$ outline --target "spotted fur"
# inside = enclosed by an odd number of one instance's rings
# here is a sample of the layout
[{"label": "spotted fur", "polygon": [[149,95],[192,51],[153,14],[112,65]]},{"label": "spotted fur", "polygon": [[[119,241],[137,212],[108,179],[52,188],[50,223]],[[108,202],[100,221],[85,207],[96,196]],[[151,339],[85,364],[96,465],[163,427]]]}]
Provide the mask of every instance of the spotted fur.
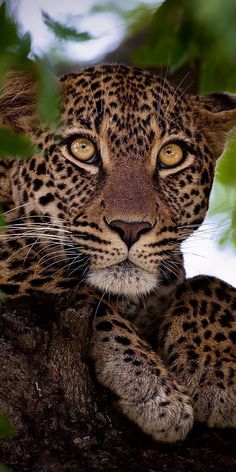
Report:
[{"label": "spotted fur", "polygon": [[[2,125],[10,126],[16,133],[25,132],[39,149],[31,159],[24,161],[13,158],[0,162],[0,200],[5,203],[8,227],[1,232],[1,260],[0,289],[9,296],[30,295],[35,292],[61,293],[75,287],[94,302],[94,336],[91,351],[99,381],[117,394],[123,412],[157,440],[174,441],[184,438],[192,426],[193,417],[212,426],[236,426],[235,337],[235,290],[222,282],[203,278],[186,281],[180,244],[202,223],[207,209],[216,161],[223,151],[227,134],[236,124],[236,101],[234,96],[223,94],[201,97],[188,95],[165,80],[148,71],[124,66],[100,66],[63,77],[60,82],[61,98],[60,122],[51,130],[41,124],[37,115],[37,86],[32,78],[18,73],[10,77],[0,95],[0,113]],[[91,164],[78,161],[70,152],[70,143],[79,136],[85,136],[95,142],[98,160]],[[161,166],[158,157],[161,148],[169,142],[179,144],[183,150],[183,159],[177,166],[170,168]],[[135,302],[135,310],[117,310],[117,304],[106,300],[107,295],[128,297]],[[160,320],[156,353],[145,340],[151,331],[154,339],[156,320]],[[156,293],[147,299],[148,312],[138,309],[138,298]]]}]

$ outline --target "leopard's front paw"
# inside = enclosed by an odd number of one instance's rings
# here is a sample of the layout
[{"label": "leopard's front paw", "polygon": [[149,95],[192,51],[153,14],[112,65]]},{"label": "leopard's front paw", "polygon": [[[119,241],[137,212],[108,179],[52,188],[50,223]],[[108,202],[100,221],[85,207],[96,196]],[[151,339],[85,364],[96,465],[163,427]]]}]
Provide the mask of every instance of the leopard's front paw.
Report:
[{"label": "leopard's front paw", "polygon": [[209,427],[227,428],[228,427],[236,427],[236,389],[225,386],[222,382],[218,382],[219,385],[207,385],[201,389],[199,393],[195,395],[194,408],[194,415],[195,419],[202,422],[206,422]]},{"label": "leopard's front paw", "polygon": [[137,424],[144,432],[152,436],[155,440],[165,442],[175,442],[184,439],[193,426],[193,410],[188,396],[180,392],[175,391],[171,394],[167,394],[160,390],[150,397],[152,398],[133,403],[123,399],[119,400],[119,404],[124,414]]}]

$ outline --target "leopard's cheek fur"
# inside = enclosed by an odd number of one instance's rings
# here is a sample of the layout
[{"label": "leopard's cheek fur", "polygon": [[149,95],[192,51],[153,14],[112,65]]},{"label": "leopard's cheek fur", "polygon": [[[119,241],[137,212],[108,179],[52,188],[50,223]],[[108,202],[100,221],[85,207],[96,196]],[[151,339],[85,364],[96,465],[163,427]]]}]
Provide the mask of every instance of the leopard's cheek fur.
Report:
[{"label": "leopard's cheek fur", "polygon": [[[19,205],[24,205],[25,212],[30,221],[40,223],[39,217],[47,218],[48,223],[58,228],[57,236],[61,236],[61,244],[64,245],[65,231],[69,231],[69,237],[66,233],[67,243],[69,238],[75,254],[78,253],[78,266],[80,262],[79,256],[83,255],[91,270],[97,270],[124,261],[127,256],[127,248],[118,235],[114,234],[104,222],[102,193],[103,183],[99,181],[98,177],[66,162],[64,156],[60,154],[60,149],[56,150],[54,145],[46,138],[49,143],[43,156],[39,156],[23,163],[20,168],[18,177],[19,183]],[[20,191],[24,185],[24,191]]]}]

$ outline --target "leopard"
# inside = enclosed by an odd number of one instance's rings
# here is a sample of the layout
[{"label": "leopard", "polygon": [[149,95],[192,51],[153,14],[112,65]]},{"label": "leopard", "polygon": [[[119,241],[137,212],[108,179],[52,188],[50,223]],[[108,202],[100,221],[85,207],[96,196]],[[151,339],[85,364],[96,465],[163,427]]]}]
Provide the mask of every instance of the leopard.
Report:
[{"label": "leopard", "polygon": [[38,105],[39,84],[33,73],[15,71],[9,74],[0,91],[0,125],[10,128],[13,133],[28,136],[35,147],[31,157],[23,161],[14,155],[0,161],[0,200],[4,210],[5,226],[1,228],[0,291],[8,298],[33,297],[35,293],[60,295],[77,291],[78,305],[90,299],[93,335],[89,350],[98,381],[115,395],[120,411],[156,441],[173,442],[185,439],[196,420],[205,423],[210,427],[236,427],[236,385],[235,372],[236,350],[236,289],[215,277],[201,276],[186,278],[181,244],[202,224],[208,208],[216,162],[223,152],[230,132],[236,125],[236,95],[221,92],[205,95],[192,95],[151,70],[118,64],[94,66],[65,75],[58,80],[60,99],[58,120],[53,126],[43,122]]}]

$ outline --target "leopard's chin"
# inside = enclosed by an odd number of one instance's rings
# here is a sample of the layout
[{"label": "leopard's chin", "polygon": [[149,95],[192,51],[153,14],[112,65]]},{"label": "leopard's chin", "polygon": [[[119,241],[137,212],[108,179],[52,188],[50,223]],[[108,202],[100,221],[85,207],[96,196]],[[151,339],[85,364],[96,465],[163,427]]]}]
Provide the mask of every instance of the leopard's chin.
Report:
[{"label": "leopard's chin", "polygon": [[124,295],[128,297],[137,297],[148,294],[157,287],[157,276],[146,271],[136,266],[127,260],[121,263],[102,269],[92,271],[88,274],[87,279],[88,283],[102,291],[114,295]]}]

